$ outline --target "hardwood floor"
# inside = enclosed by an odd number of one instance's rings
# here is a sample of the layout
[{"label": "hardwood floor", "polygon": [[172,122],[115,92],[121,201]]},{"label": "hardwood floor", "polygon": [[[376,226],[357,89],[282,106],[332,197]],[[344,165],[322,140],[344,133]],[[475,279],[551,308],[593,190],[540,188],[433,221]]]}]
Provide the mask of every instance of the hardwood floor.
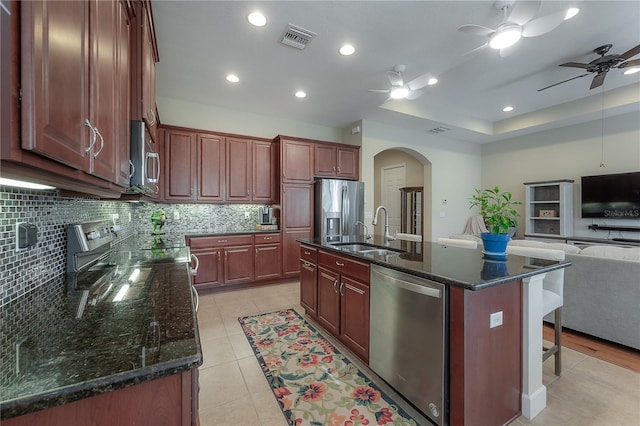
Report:
[{"label": "hardwood floor", "polygon": [[[562,335],[562,346],[569,348],[593,357],[619,366],[640,373],[640,351],[581,333],[563,328]],[[545,323],[543,329],[543,338],[548,341],[553,341],[553,325]]]}]

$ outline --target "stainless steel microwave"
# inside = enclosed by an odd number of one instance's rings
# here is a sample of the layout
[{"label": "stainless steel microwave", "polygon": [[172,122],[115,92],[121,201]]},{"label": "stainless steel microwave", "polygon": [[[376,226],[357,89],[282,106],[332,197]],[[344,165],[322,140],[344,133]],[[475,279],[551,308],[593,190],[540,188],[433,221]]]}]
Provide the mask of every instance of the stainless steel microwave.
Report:
[{"label": "stainless steel microwave", "polygon": [[131,121],[130,151],[131,165],[130,187],[127,192],[147,194],[152,193],[158,193],[159,189],[158,185],[159,181],[161,164],[159,154],[153,150],[153,144],[151,138],[144,121],[134,121]]}]

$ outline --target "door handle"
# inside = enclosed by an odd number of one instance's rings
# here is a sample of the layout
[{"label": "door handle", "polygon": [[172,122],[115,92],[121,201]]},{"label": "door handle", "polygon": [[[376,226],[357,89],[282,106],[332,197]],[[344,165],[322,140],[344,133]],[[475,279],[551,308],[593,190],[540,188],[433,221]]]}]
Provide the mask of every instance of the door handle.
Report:
[{"label": "door handle", "polygon": [[344,296],[343,290],[344,284],[344,282],[341,282],[339,289],[339,292],[341,296]]},{"label": "door handle", "polygon": [[344,267],[345,266],[344,263],[343,263],[336,261],[336,263],[335,261],[336,265],[340,267]]},{"label": "door handle", "polygon": [[193,275],[197,275],[199,267],[199,260],[197,256],[195,254],[191,253],[190,256],[196,263],[195,268],[191,268],[190,270],[190,274]]},{"label": "door handle", "polygon": [[94,127],[96,133],[100,140],[101,141],[99,150],[93,154],[93,157],[96,158],[100,154],[104,147],[104,139],[97,127]]},{"label": "door handle", "polygon": [[338,280],[336,279],[333,284],[334,291],[337,295],[338,292],[337,287],[336,289]]},{"label": "door handle", "polygon": [[87,126],[91,129],[92,133],[92,141],[89,147],[85,149],[85,152],[89,152],[94,147],[97,140],[97,136],[95,127],[91,125],[90,121],[86,118],[83,124],[83,125]]}]

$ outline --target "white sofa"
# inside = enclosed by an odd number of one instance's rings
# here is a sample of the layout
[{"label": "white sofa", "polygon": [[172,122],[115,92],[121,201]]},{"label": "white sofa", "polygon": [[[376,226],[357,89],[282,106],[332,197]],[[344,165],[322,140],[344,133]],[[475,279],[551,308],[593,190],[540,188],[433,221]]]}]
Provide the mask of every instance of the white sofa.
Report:
[{"label": "white sofa", "polygon": [[[565,270],[564,293],[564,302],[562,312],[562,323],[563,327],[581,332],[640,350],[640,247],[624,248],[611,245],[598,245],[588,246],[582,249],[576,246],[560,243],[551,243],[529,240],[513,240],[508,244],[535,247],[543,247],[562,250],[566,253],[565,259],[573,264]],[[450,237],[481,241],[477,236],[464,234]],[[553,322],[553,315],[545,317],[546,321]]]}]

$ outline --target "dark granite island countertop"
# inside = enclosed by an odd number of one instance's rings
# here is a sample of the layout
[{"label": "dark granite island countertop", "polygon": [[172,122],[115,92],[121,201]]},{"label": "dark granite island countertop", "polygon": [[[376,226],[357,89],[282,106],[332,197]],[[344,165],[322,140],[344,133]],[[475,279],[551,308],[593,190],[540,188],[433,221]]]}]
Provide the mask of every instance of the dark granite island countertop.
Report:
[{"label": "dark granite island countertop", "polygon": [[484,255],[481,249],[471,249],[448,246],[438,243],[426,242],[392,241],[387,245],[382,237],[376,237],[366,242],[361,238],[344,238],[340,243],[359,242],[399,250],[398,254],[389,256],[357,253],[344,246],[323,242],[319,239],[302,239],[298,242],[322,249],[359,258],[369,262],[448,285],[461,287],[470,290],[478,290],[570,266],[572,262],[536,259],[508,254],[504,260],[491,259]]},{"label": "dark granite island countertop", "polygon": [[188,263],[175,261],[158,263],[126,263],[103,266],[110,269],[103,286],[94,285],[87,289],[75,274],[67,274],[67,290],[59,297],[60,301],[47,304],[47,321],[42,322],[37,337],[5,336],[8,342],[20,342],[20,356],[2,360],[2,364],[12,366],[13,371],[9,375],[3,374],[1,412],[1,419],[6,419],[150,381],[197,368],[202,362],[202,354],[192,296]]}]

